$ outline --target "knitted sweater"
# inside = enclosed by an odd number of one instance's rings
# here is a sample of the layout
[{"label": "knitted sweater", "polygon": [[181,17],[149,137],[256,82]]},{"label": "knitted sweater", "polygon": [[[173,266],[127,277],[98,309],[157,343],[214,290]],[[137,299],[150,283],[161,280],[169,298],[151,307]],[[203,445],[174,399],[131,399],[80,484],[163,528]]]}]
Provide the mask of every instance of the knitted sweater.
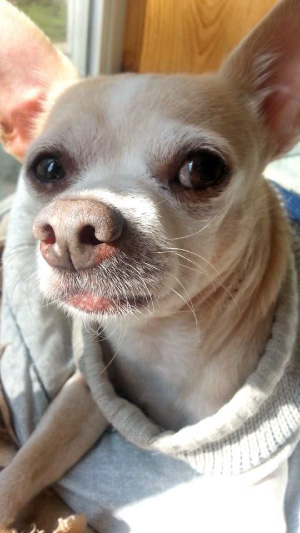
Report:
[{"label": "knitted sweater", "polygon": [[149,420],[137,407],[118,397],[109,381],[101,355],[97,353],[93,357],[91,344],[86,350],[84,341],[77,338],[84,335],[78,323],[75,334],[77,351],[75,356],[91,388],[93,395],[106,418],[126,439],[140,447],[157,452],[161,452],[186,461],[198,472],[206,474],[238,475],[262,467],[262,471],[259,476],[272,471],[274,466],[290,455],[300,439],[300,352],[299,303],[300,281],[300,242],[298,236],[293,231],[293,252],[290,257],[289,266],[279,296],[270,338],[257,368],[229,402],[214,415],[207,418],[192,426],[188,426],[177,432],[165,431]]},{"label": "knitted sweater", "polygon": [[[72,340],[69,321],[56,309],[46,306],[32,281],[35,247],[31,229],[36,208],[21,179],[12,210],[4,263],[7,267],[4,279],[1,342],[7,346],[0,362],[1,379],[18,440],[23,443],[27,440],[51,401],[74,370],[73,356],[77,359],[105,416],[117,431],[108,431],[97,444],[57,485],[56,490],[75,511],[84,512],[95,529],[102,533],[138,533],[176,531],[215,533],[223,526],[231,531],[286,532],[282,504],[284,495],[280,493],[280,504],[269,502],[272,512],[268,511],[267,502],[257,488],[255,510],[261,500],[268,520],[272,514],[272,526],[250,513],[245,524],[233,524],[237,507],[230,508],[230,504],[237,501],[240,492],[223,487],[217,500],[220,481],[209,491],[209,477],[201,474],[221,474],[217,479],[245,479],[248,484],[267,478],[278,469],[281,487],[286,491],[288,533],[298,533],[299,502],[297,498],[300,460],[295,449],[300,437],[300,380],[298,298],[300,283],[300,244],[297,236],[298,226],[294,226],[293,247],[286,276],[279,297],[270,338],[257,368],[228,404],[211,417],[175,433],[165,431],[150,420],[134,405],[117,396],[106,375],[101,357],[92,343],[86,339],[81,328],[75,325]],[[220,525],[208,527],[203,523],[205,512],[209,509],[210,524],[219,517],[212,511],[216,505],[220,512]],[[290,455],[291,466],[287,492],[287,459]],[[251,509],[249,494],[240,501]],[[268,482],[261,481],[266,494],[270,493]],[[224,500],[228,509],[228,524],[224,516]],[[200,500],[203,504],[200,517],[198,510]],[[22,250],[13,257],[11,250]],[[279,495],[276,486],[272,493]],[[187,515],[191,519],[187,528]]]}]

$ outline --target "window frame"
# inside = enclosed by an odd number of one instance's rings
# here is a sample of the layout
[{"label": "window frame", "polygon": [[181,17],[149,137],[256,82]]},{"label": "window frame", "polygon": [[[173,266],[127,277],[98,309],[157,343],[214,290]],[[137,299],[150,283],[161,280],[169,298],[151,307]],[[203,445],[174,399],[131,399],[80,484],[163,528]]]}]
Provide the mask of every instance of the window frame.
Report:
[{"label": "window frame", "polygon": [[124,32],[127,0],[68,0],[67,41],[67,52],[70,58],[77,68],[81,77],[88,76],[96,76],[100,74],[112,74],[120,72],[121,68],[124,43]]}]

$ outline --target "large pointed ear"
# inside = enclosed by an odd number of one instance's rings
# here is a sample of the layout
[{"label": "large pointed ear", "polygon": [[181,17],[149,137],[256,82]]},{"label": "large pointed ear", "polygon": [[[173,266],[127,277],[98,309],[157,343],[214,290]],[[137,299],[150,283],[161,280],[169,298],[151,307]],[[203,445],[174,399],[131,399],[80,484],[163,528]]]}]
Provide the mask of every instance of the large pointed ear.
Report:
[{"label": "large pointed ear", "polygon": [[278,4],[229,57],[222,69],[224,74],[232,80],[238,89],[259,115],[265,131],[268,158],[271,159],[278,156],[293,146],[299,138],[300,128],[300,0],[284,0]]},{"label": "large pointed ear", "polygon": [[22,160],[30,143],[37,134],[41,121],[49,109],[55,96],[66,86],[75,81],[77,77],[76,70],[68,59],[52,45],[50,41],[40,29],[26,16],[5,0],[0,0],[0,136],[5,150],[20,160]]}]

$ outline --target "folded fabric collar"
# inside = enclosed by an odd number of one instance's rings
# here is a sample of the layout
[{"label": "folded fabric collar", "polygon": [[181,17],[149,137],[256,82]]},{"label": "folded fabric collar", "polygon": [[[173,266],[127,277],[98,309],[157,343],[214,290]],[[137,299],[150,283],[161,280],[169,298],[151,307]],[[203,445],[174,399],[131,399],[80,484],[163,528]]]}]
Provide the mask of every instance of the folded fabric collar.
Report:
[{"label": "folded fabric collar", "polygon": [[[78,360],[95,398],[107,419],[124,437],[138,446],[156,452],[161,452],[186,461],[199,472],[210,474],[240,474],[255,470],[259,466],[273,463],[289,456],[299,440],[300,416],[300,376],[298,303],[299,299],[300,245],[298,236],[294,233],[293,248],[287,272],[278,301],[270,338],[257,368],[244,385],[226,405],[213,416],[175,433],[165,431],[150,420],[136,406],[117,396],[105,372],[105,368],[94,339],[86,338],[81,325],[74,323],[72,343],[69,335],[70,331],[68,320],[56,309],[45,307],[38,290],[28,290],[27,277],[31,273],[36,249],[32,240],[32,221],[38,209],[21,181],[18,192],[12,209],[5,261],[9,264],[4,281],[4,293],[2,337],[7,349],[1,360],[1,377],[13,414],[16,431],[21,442],[26,440],[50,401],[73,372],[73,355]],[[27,246],[24,252],[11,261],[11,250],[23,246],[26,240]],[[26,394],[31,400],[29,407],[23,408],[19,400]],[[42,329],[36,326],[43,323]]]},{"label": "folded fabric collar", "polygon": [[140,447],[150,450],[167,454],[187,462],[199,473],[230,475],[243,474],[268,463],[269,467],[291,454],[300,437],[300,361],[299,324],[300,242],[298,236],[293,234],[293,249],[285,279],[280,292],[270,337],[257,368],[249,377],[244,385],[225,406],[214,415],[205,419],[194,425],[186,427],[177,432],[165,431],[144,415],[140,409],[123,398],[118,397],[108,378],[102,358],[97,351],[97,347],[93,350],[89,340],[87,349],[84,331],[78,323],[74,322],[74,355],[91,389],[94,398],[108,421],[128,440]]}]

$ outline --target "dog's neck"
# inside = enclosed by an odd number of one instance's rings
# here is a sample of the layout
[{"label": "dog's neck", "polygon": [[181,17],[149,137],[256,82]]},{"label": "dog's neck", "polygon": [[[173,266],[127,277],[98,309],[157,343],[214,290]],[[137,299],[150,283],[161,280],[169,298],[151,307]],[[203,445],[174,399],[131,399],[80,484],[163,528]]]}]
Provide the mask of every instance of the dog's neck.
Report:
[{"label": "dog's neck", "polygon": [[[222,282],[201,292],[187,305],[167,317],[150,319],[143,323],[125,327],[117,332],[110,328],[111,340],[117,351],[116,365],[119,381],[133,400],[146,407],[150,414],[162,424],[177,428],[184,424],[194,422],[215,412],[230,399],[256,367],[270,333],[278,293],[286,271],[289,249],[288,224],[274,192],[266,185],[268,206],[256,216],[255,229],[252,234],[257,236],[255,240],[244,239],[243,252],[238,254],[238,258],[222,277]],[[170,423],[169,404],[173,405],[174,414]]]},{"label": "dog's neck", "polygon": [[221,355],[227,359],[231,355],[241,360],[242,366],[246,366],[246,374],[255,366],[262,352],[270,332],[270,328],[279,291],[286,271],[290,247],[290,235],[288,222],[280,205],[277,195],[269,185],[265,183],[267,193],[264,197],[265,206],[254,215],[254,224],[245,235],[244,242],[230,268],[222,276],[222,282],[216,287],[210,287],[196,298],[194,305],[202,334],[201,347],[203,356],[208,360]]}]

